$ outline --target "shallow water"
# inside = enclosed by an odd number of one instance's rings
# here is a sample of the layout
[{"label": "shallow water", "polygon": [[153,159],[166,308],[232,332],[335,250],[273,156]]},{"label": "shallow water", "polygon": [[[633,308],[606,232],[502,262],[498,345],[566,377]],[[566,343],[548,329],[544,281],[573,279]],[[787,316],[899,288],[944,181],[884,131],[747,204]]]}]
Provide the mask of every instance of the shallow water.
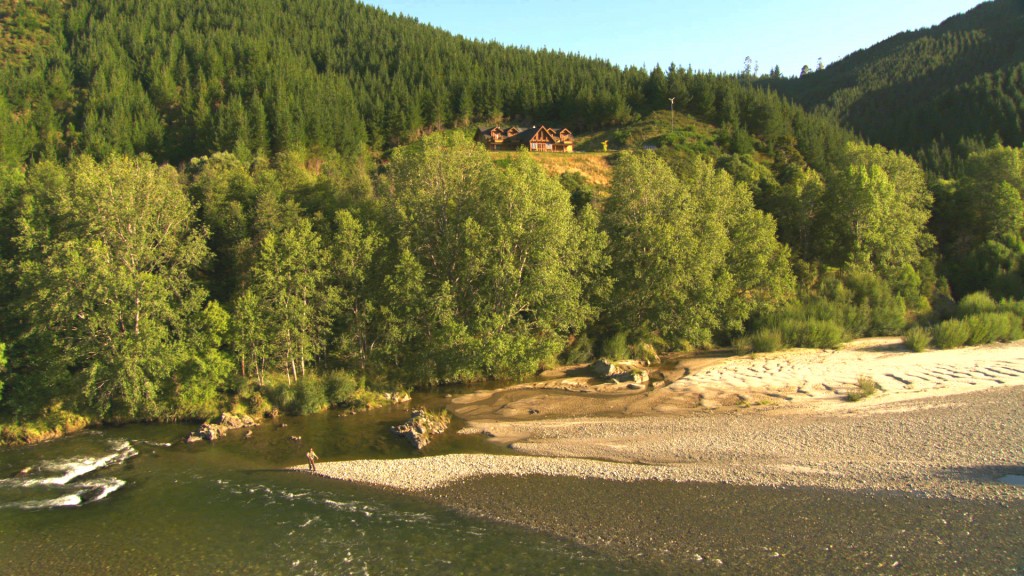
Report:
[{"label": "shallow water", "polygon": [[[311,445],[323,459],[411,457],[413,452],[388,433],[388,427],[408,416],[405,408],[341,417],[334,413],[287,419],[258,428],[248,440],[239,431],[217,442],[188,445],[179,442],[192,427],[183,425],[137,425],[91,431],[41,445],[0,450],[0,574],[449,574],[538,574],[561,573],[584,574],[635,573],[642,570],[581,546],[537,532],[466,517],[421,500],[280,469],[304,462],[304,453]],[[452,435],[426,452],[495,451],[481,439]]]}]

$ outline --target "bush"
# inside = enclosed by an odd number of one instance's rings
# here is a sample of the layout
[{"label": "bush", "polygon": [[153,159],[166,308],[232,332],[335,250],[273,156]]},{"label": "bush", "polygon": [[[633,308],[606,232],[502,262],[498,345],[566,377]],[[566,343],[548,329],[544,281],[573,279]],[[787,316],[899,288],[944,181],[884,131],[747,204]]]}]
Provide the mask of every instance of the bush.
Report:
[{"label": "bush", "polygon": [[605,341],[602,348],[603,356],[613,361],[616,361],[629,359],[629,350],[627,344],[627,334],[624,332],[618,332]]},{"label": "bush", "polygon": [[842,326],[832,321],[812,319],[808,320],[789,320],[782,322],[779,328],[783,341],[787,346],[809,348],[837,348],[845,339],[845,333]]},{"label": "bush", "polygon": [[963,297],[957,306],[957,314],[961,318],[977,314],[992,312],[996,312],[1000,307],[993,298],[986,292],[975,292]]},{"label": "bush", "polygon": [[589,337],[584,333],[576,336],[563,353],[563,359],[566,365],[571,365],[588,363],[593,360],[593,343]]},{"label": "bush", "polygon": [[33,444],[50,440],[82,430],[91,423],[86,417],[63,409],[62,404],[58,403],[45,408],[39,417],[25,422],[0,422],[0,446],[23,444]]},{"label": "bush", "polygon": [[329,406],[326,384],[323,378],[316,375],[308,375],[299,379],[294,385],[295,391],[294,398],[289,411],[296,414],[305,415],[323,411]]},{"label": "bush", "polygon": [[285,377],[281,374],[265,374],[265,384],[263,388],[265,397],[273,407],[283,411],[291,411],[295,396],[295,389]]},{"label": "bush", "polygon": [[896,296],[877,302],[871,309],[871,324],[868,333],[874,336],[883,336],[899,334],[906,325],[907,310],[902,297]]},{"label": "bush", "polygon": [[645,342],[636,345],[632,347],[632,355],[633,359],[640,360],[652,365],[657,363],[661,360],[654,346],[651,343]]},{"label": "bush", "polygon": [[325,385],[326,399],[331,405],[338,406],[350,404],[364,386],[364,381],[344,370],[339,370],[328,373],[325,377]]},{"label": "bush", "polygon": [[737,339],[734,345],[741,354],[774,352],[782,349],[786,347],[781,334],[777,329],[762,328],[744,337]]},{"label": "bush", "polygon": [[1022,338],[1022,321],[1020,317],[1008,312],[991,312],[971,315],[963,319],[967,326],[969,333],[966,345],[977,345],[1000,341],[1010,341]]},{"label": "bush", "polygon": [[903,337],[903,341],[908,348],[914,352],[920,352],[928,348],[932,342],[931,332],[927,328],[919,326],[914,326],[904,332]]},{"label": "bush", "polygon": [[936,348],[941,349],[949,349],[963,346],[969,339],[971,335],[969,327],[963,320],[957,319],[949,319],[933,327],[932,332],[932,337]]},{"label": "bush", "polygon": [[856,389],[848,393],[847,398],[850,401],[859,401],[877,392],[877,384],[873,379],[867,376],[862,376],[858,378]]}]

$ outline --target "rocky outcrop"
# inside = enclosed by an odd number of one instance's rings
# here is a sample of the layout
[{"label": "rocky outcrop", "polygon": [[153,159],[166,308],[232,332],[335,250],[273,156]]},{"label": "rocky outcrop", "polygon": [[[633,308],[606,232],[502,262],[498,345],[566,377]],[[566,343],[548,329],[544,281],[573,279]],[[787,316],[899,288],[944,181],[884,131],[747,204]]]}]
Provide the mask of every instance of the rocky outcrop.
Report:
[{"label": "rocky outcrop", "polygon": [[385,400],[393,404],[398,404],[408,402],[410,402],[412,399],[409,393],[405,391],[399,391],[397,392],[387,392],[383,393]]},{"label": "rocky outcrop", "polygon": [[443,433],[450,423],[450,415],[445,411],[438,413],[431,412],[422,408],[413,411],[412,417],[405,422],[392,428],[394,433],[410,441],[419,450],[429,444],[433,436]]},{"label": "rocky outcrop", "polygon": [[190,434],[185,440],[186,443],[192,443],[204,440],[209,441],[214,441],[225,435],[228,431],[236,429],[253,427],[258,425],[258,422],[248,415],[243,415],[239,416],[226,412],[222,414],[218,423],[213,423],[209,422],[202,424],[198,430]]},{"label": "rocky outcrop", "polygon": [[599,377],[606,378],[614,376],[622,373],[627,370],[622,366],[626,363],[618,363],[602,358],[596,361],[591,365],[591,369],[594,374]]},{"label": "rocky outcrop", "polygon": [[592,372],[597,376],[611,380],[618,383],[628,383],[628,387],[632,389],[644,389],[650,379],[650,374],[642,361],[630,360],[618,362],[613,362],[606,359],[599,359],[591,365]]}]

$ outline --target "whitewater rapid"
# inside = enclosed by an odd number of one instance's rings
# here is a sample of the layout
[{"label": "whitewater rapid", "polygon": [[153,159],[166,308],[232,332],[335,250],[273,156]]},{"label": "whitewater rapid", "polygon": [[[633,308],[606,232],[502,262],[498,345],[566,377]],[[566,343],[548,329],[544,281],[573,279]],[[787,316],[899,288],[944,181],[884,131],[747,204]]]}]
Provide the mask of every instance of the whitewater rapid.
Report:
[{"label": "whitewater rapid", "polygon": [[0,479],[0,489],[6,496],[0,507],[5,508],[38,509],[79,506],[104,499],[124,486],[125,480],[109,476],[85,478],[86,476],[111,469],[138,455],[137,451],[127,440],[117,439],[108,442],[108,452],[98,456],[82,456],[41,461],[10,478]]}]

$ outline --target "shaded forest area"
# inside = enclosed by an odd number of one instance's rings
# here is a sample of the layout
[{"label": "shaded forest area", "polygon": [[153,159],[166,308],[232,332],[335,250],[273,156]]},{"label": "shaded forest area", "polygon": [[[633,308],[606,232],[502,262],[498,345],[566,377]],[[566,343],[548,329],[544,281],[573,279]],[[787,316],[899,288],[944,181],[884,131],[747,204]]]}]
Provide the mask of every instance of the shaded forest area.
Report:
[{"label": "shaded forest area", "polygon": [[[1005,299],[1023,298],[1024,158],[1019,147],[978,147],[965,156],[957,174],[934,175],[905,154],[864,143],[827,114],[809,113],[746,76],[721,76],[677,68],[625,69],[578,56],[474,42],[353,2],[186,3],[113,0],[26,3],[0,0],[2,63],[0,74],[0,202],[2,296],[0,414],[5,421],[55,427],[81,416],[93,422],[207,417],[224,409],[256,413],[278,408],[299,413],[375,401],[375,394],[401,387],[521,377],[553,364],[586,362],[596,356],[656,358],[663,351],[731,344],[749,334],[771,333],[787,346],[831,346],[862,335],[899,334],[911,324],[940,322],[956,313],[952,300],[978,290]],[[549,121],[606,136],[613,144],[611,184],[602,191],[577,173],[549,176],[527,153],[492,156],[467,137],[473,123]],[[700,120],[678,123],[663,110],[673,96],[676,115]]]}]

